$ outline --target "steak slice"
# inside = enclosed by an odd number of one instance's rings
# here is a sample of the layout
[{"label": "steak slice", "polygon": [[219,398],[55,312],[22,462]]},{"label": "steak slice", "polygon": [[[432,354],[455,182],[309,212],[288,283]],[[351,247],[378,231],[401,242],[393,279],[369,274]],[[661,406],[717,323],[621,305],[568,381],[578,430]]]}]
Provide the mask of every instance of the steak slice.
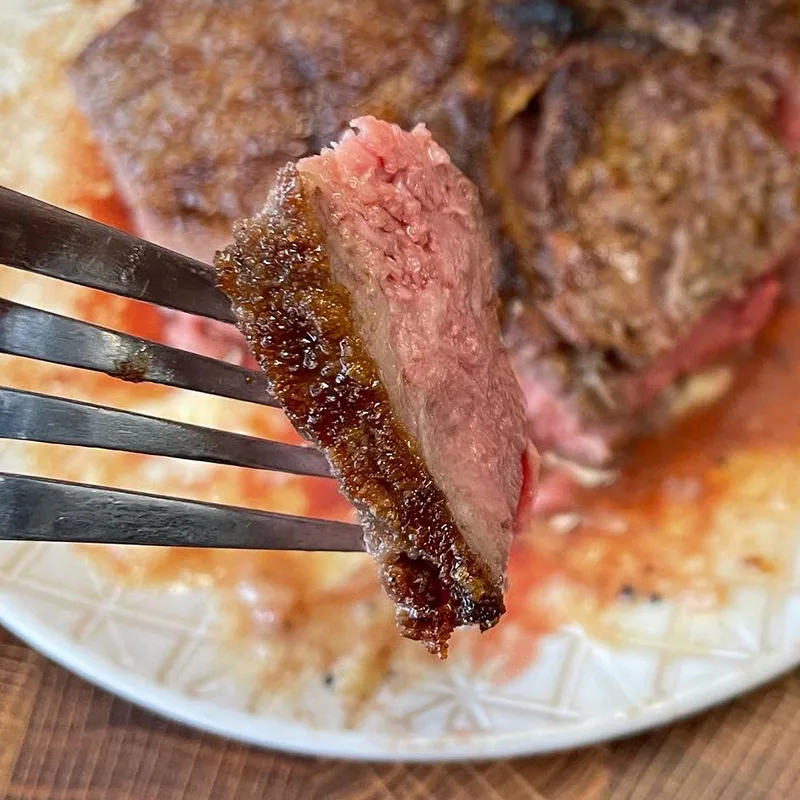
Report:
[{"label": "steak slice", "polygon": [[777,95],[772,86],[747,70],[663,49],[622,48],[595,44],[576,47],[564,54],[526,110],[512,122],[505,140],[503,217],[519,253],[514,296],[509,302],[507,339],[518,375],[528,395],[532,437],[539,447],[589,463],[605,464],[642,422],[641,413],[677,378],[694,372],[755,335],[774,308],[778,285],[765,279],[795,247],[800,229],[800,165],[773,128]]},{"label": "steak slice", "polygon": [[409,133],[373,118],[362,118],[337,146],[282,169],[263,211],[235,227],[235,240],[216,260],[220,286],[233,300],[240,326],[290,418],[303,435],[324,450],[363,523],[367,549],[377,560],[383,585],[397,606],[398,625],[405,636],[424,641],[430,651],[444,656],[452,629],[464,625],[493,626],[502,614],[506,562],[513,528],[533,484],[536,460],[526,438],[522,396],[502,346],[493,283],[494,259],[475,190],[421,125]]}]

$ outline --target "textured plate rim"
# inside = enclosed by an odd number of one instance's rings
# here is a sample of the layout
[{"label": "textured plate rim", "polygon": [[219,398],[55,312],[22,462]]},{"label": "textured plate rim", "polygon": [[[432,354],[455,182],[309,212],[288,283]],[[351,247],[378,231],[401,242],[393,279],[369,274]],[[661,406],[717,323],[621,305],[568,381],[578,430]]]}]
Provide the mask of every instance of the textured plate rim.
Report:
[{"label": "textured plate rim", "polygon": [[194,699],[100,658],[19,606],[18,602],[0,598],[0,625],[49,659],[98,687],[166,719],[250,745],[304,755],[355,760],[409,762],[473,761],[536,755],[568,750],[630,735],[666,725],[678,719],[695,714],[757,688],[800,664],[800,647],[775,651],[758,657],[740,672],[697,687],[640,711],[606,718],[598,717],[557,730],[508,734],[472,734],[467,736],[407,737],[369,732],[320,730],[310,726],[225,708],[215,703]]}]

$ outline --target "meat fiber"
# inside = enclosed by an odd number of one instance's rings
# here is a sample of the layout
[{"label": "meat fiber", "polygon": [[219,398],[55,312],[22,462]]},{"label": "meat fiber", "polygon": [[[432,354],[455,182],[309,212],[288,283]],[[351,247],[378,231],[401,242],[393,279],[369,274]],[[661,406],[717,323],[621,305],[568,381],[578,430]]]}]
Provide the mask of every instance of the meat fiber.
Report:
[{"label": "meat fiber", "polygon": [[348,498],[354,503],[364,526],[367,549],[377,560],[384,587],[397,605],[398,624],[406,637],[423,640],[431,651],[445,656],[448,637],[457,625],[493,626],[502,614],[506,562],[514,524],[532,488],[536,464],[526,437],[522,396],[502,346],[493,284],[494,258],[475,190],[421,125],[409,133],[373,118],[362,118],[337,146],[282,169],[263,211],[236,226],[234,243],[216,257],[220,285],[232,298],[242,328],[275,393],[299,431],[326,452]]},{"label": "meat fiber", "polygon": [[765,279],[795,247],[800,233],[800,168],[774,127],[777,95],[769,84],[738,68],[649,46],[642,48],[584,44],[563,55],[525,113],[512,122],[505,143],[504,219],[518,247],[516,298],[509,303],[508,338],[516,368],[528,396],[532,438],[541,447],[591,464],[604,464],[637,427],[637,416],[668,386],[753,338],[775,305],[779,285]]}]

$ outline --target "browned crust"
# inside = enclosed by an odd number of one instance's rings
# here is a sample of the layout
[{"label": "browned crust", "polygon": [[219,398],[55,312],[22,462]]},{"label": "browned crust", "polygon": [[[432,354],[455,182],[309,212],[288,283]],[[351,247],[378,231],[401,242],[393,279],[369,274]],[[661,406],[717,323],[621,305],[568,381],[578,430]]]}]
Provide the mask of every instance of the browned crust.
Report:
[{"label": "browned crust", "polygon": [[703,51],[711,52],[725,60],[779,72],[789,63],[800,64],[800,29],[796,22],[800,13],[800,0],[658,0],[594,0],[604,6],[611,6],[624,13],[626,27],[655,36],[671,47],[692,54]]},{"label": "browned crust", "polygon": [[236,225],[234,243],[216,256],[219,286],[233,299],[239,322],[276,395],[299,432],[326,452],[345,494],[355,506],[365,529],[367,548],[377,559],[384,588],[397,606],[397,622],[404,636],[423,641],[431,652],[445,657],[448,638],[456,626],[477,624],[484,630],[494,625],[504,612],[503,589],[467,544],[454,521],[446,499],[429,472],[411,435],[393,412],[376,365],[355,328],[350,294],[332,275],[324,231],[306,195],[296,168],[292,164],[281,170],[264,212]]}]

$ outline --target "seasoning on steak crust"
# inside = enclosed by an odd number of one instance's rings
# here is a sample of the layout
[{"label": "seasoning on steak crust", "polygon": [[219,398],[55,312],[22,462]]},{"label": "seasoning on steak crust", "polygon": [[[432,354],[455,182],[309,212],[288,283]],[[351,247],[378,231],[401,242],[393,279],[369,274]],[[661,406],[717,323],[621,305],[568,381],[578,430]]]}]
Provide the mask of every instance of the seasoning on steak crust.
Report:
[{"label": "seasoning on steak crust", "polygon": [[613,456],[615,445],[635,428],[635,413],[645,408],[670,382],[707,364],[758,331],[774,306],[778,285],[763,280],[793,248],[800,231],[800,173],[799,164],[773,130],[776,93],[756,76],[709,60],[662,50],[638,50],[589,45],[574,48],[563,56],[525,114],[516,117],[506,139],[502,175],[509,188],[504,195],[504,219],[518,247],[517,298],[510,304],[508,340],[515,366],[528,395],[532,437],[538,446],[591,463],[605,463]]},{"label": "seasoning on steak crust", "polygon": [[348,498],[354,503],[364,526],[367,549],[377,559],[383,584],[396,605],[400,631],[444,657],[452,629],[462,625],[494,626],[503,612],[505,569],[513,527],[535,480],[535,457],[526,440],[523,399],[501,342],[493,280],[494,259],[475,190],[421,125],[411,133],[373,118],[363,118],[336,146],[281,170],[264,210],[236,226],[234,243],[216,257],[220,286],[233,300],[240,326],[287,413],[300,432],[326,452]]}]

